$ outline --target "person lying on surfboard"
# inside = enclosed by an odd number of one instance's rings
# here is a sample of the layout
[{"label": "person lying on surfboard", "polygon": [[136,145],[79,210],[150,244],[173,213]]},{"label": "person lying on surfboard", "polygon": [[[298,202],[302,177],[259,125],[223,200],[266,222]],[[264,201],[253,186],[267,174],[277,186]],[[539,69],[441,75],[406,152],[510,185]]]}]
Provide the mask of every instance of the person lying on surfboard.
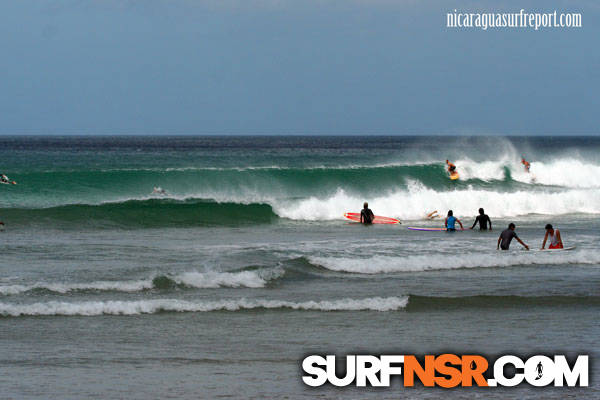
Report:
[{"label": "person lying on surfboard", "polygon": [[4,184],[16,184],[16,182],[15,181],[11,181],[5,174],[1,174],[0,178],[0,182]]},{"label": "person lying on surfboard", "polygon": [[154,187],[152,193],[155,194],[159,194],[164,195],[168,193],[163,189],[164,188],[159,187]]},{"label": "person lying on surfboard", "polygon": [[374,214],[371,209],[368,208],[368,204],[369,203],[365,202],[361,211],[360,220],[361,223],[366,224],[370,224],[372,223],[374,218],[375,218]]},{"label": "person lying on surfboard", "polygon": [[545,226],[546,231],[541,250],[544,250],[547,240],[550,239],[550,243],[548,249],[564,249],[563,245],[560,232],[558,229],[554,229],[550,223]]},{"label": "person lying on surfboard", "polygon": [[447,171],[451,174],[456,170],[456,166],[447,159],[446,161],[447,167]]},{"label": "person lying on surfboard", "polygon": [[453,215],[453,211],[449,209],[447,216],[445,220],[445,226],[448,232],[449,231],[456,231],[455,224],[457,221],[460,225],[462,230],[464,230],[464,228],[461,221],[455,217]]},{"label": "person lying on surfboard", "polygon": [[521,162],[524,166],[524,168],[526,172],[530,172],[530,163],[528,162],[523,158],[522,158]]}]

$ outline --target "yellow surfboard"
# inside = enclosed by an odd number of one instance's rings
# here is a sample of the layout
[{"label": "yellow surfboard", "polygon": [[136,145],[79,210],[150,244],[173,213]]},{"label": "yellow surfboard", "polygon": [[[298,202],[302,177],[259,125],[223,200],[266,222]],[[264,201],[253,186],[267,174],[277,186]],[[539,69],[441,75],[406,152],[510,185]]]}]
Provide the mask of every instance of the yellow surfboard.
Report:
[{"label": "yellow surfboard", "polygon": [[451,173],[450,174],[450,179],[453,180],[457,180],[459,179],[459,175],[458,172],[454,171]]}]

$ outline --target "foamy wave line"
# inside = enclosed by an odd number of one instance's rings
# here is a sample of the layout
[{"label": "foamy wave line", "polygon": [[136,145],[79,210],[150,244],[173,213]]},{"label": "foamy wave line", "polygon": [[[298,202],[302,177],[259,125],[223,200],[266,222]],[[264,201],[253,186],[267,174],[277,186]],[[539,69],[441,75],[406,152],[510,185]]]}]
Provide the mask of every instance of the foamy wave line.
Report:
[{"label": "foamy wave line", "polygon": [[576,213],[600,214],[600,193],[598,189],[578,189],[558,191],[530,191],[502,192],[469,188],[450,191],[438,191],[427,188],[417,182],[411,182],[407,190],[400,190],[381,196],[366,197],[350,194],[340,189],[332,196],[325,198],[311,197],[300,201],[275,203],[272,208],[278,216],[290,219],[316,221],[342,219],[343,213],[349,211],[359,211],[364,201],[368,200],[371,208],[376,214],[408,220],[422,220],[428,211],[437,210],[443,213],[452,208],[455,216],[462,217],[476,216],[478,208],[483,207],[492,218],[521,216],[531,214],[560,215]]},{"label": "foamy wave line", "polygon": [[64,294],[73,291],[95,290],[100,291],[111,291],[134,292],[153,288],[153,283],[151,279],[150,280],[128,281],[98,281],[86,283],[58,283],[40,282],[30,285],[22,285],[20,284],[0,286],[0,295],[14,295],[35,290],[46,290]]},{"label": "foamy wave line", "polygon": [[40,282],[29,285],[6,285],[0,286],[0,295],[15,295],[35,290],[46,290],[63,294],[75,291],[108,291],[131,292],[141,291],[156,288],[155,279],[160,278],[165,278],[177,285],[194,288],[244,287],[251,288],[257,288],[264,287],[269,281],[280,278],[284,273],[284,269],[231,272],[199,272],[193,271],[171,276],[163,275],[148,279],[124,281],[100,281],[77,283],[58,283]]},{"label": "foamy wave line", "polygon": [[151,314],[159,312],[199,312],[222,311],[234,311],[254,309],[284,309],[322,311],[357,311],[361,310],[392,311],[405,308],[408,303],[408,297],[389,297],[385,298],[373,297],[374,298],[354,299],[349,298],[334,300],[296,302],[260,299],[244,299],[194,302],[172,299],[164,299],[133,301],[113,301],[81,302],[75,303],[54,301],[45,303],[21,304],[0,303],[0,315],[6,317],[29,316],[49,316],[58,315],[71,316],[76,315],[85,316],[108,315],[128,315]]},{"label": "foamy wave line", "polygon": [[423,255],[401,257],[389,256],[376,256],[368,258],[320,257],[308,257],[311,263],[333,271],[367,274],[402,272],[417,272],[433,270],[442,270],[468,268],[481,268],[504,267],[523,265],[556,265],[567,264],[596,265],[600,264],[600,257],[597,252],[587,251],[575,251],[546,253],[537,251],[514,253],[498,252],[493,253],[465,255],[453,257],[446,257]]}]

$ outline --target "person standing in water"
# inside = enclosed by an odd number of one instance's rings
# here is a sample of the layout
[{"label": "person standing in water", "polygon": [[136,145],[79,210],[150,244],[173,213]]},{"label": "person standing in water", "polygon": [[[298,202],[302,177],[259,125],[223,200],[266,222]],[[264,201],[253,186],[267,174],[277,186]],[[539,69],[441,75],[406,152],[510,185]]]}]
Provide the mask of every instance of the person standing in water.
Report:
[{"label": "person standing in water", "polygon": [[372,223],[375,216],[374,215],[372,211],[368,208],[368,204],[369,203],[365,202],[361,211],[360,220],[361,223],[366,224],[370,224]]},{"label": "person standing in water", "polygon": [[515,239],[529,251],[529,247],[519,238],[515,232],[516,227],[514,223],[510,223],[507,229],[503,230],[498,239],[497,245],[497,249],[501,248],[503,250],[508,250],[511,242],[513,238],[517,238]]},{"label": "person standing in water", "polygon": [[554,229],[550,223],[545,226],[546,231],[541,250],[544,250],[547,240],[550,239],[550,243],[548,249],[562,249],[563,245],[560,232],[558,229]]},{"label": "person standing in water", "polygon": [[455,217],[453,215],[453,211],[449,209],[447,216],[445,220],[445,226],[448,232],[449,231],[457,231],[455,225],[457,221],[461,227],[461,230],[464,230],[464,228],[461,221]]},{"label": "person standing in water", "polygon": [[489,224],[489,230],[492,230],[492,224],[490,219],[488,215],[484,213],[484,209],[480,207],[479,212],[479,216],[477,216],[475,221],[470,229],[473,229],[478,222],[480,230],[487,230],[488,228],[488,222]]}]

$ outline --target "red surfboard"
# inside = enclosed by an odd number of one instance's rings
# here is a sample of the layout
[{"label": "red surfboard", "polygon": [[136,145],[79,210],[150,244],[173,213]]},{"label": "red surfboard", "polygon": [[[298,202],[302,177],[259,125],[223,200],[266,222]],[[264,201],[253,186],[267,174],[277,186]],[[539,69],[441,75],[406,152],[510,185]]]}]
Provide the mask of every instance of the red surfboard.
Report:
[{"label": "red surfboard", "polygon": [[[394,218],[379,216],[375,216],[374,220],[371,222],[374,224],[399,224],[402,222],[399,220]],[[344,217],[351,220],[356,222],[360,222],[360,213],[344,213]]]}]

